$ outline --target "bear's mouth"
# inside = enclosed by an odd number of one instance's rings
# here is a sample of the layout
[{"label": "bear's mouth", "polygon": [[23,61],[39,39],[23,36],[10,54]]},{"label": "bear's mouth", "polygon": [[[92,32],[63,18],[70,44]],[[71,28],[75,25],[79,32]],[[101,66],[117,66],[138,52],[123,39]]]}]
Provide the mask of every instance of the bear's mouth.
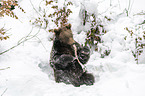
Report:
[{"label": "bear's mouth", "polygon": [[68,42],[69,45],[73,45],[75,42],[76,41],[72,38],[70,38]]}]

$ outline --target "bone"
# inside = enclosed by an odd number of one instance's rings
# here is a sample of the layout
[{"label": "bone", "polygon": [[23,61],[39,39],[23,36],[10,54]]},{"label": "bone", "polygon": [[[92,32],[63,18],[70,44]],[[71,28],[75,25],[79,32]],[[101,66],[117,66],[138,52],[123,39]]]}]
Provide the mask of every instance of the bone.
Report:
[{"label": "bone", "polygon": [[79,61],[77,53],[77,48],[75,44],[73,46],[75,53],[75,60],[76,58],[78,62],[81,66],[83,70],[83,72],[86,72],[86,68],[85,65],[84,65]]}]

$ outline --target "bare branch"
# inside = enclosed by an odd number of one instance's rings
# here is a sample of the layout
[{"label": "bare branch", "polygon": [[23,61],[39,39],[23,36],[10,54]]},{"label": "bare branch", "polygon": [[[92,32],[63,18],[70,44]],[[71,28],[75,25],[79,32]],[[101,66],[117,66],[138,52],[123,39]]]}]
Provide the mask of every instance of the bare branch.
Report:
[{"label": "bare branch", "polygon": [[47,51],[46,47],[44,45],[40,39],[40,37],[39,39],[36,35],[36,37],[40,42],[42,46],[43,46],[46,51]]},{"label": "bare branch", "polygon": [[[18,44],[17,44],[14,46],[0,53],[0,55],[1,55],[15,48],[21,44],[37,36],[37,35],[40,31],[40,28],[37,33],[31,37],[29,36],[32,31],[31,29],[31,32],[25,37],[24,38],[26,39],[23,39],[23,38],[19,40]],[[31,38],[28,38],[29,37]]]},{"label": "bare branch", "polygon": [[1,95],[2,96],[3,96],[6,91],[7,91],[7,87]]},{"label": "bare branch", "polygon": [[0,70],[5,70],[11,68],[9,67],[1,69]]},{"label": "bare branch", "polygon": [[33,8],[36,12],[37,14],[38,12],[38,16],[39,14],[42,18],[42,15],[37,11],[32,3],[32,1],[30,0],[30,2]]}]

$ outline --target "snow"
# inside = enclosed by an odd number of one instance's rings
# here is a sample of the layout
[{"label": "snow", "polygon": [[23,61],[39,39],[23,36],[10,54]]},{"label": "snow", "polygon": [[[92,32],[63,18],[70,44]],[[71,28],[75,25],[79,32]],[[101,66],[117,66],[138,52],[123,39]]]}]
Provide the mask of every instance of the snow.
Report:
[{"label": "snow", "polygon": [[[0,95],[3,96],[60,96],[58,95],[65,96],[145,96],[145,59],[145,49],[139,57],[139,63],[137,65],[134,57],[131,52],[135,50],[135,45],[134,37],[131,37],[129,33],[123,28],[127,27],[135,32],[140,35],[142,31],[144,31],[145,27],[135,31],[135,28],[145,20],[145,15],[134,15],[144,11],[145,0],[82,0],[71,0],[75,5],[70,7],[74,13],[69,16],[69,21],[72,25],[72,30],[74,35],[74,39],[81,44],[84,44],[86,35],[84,31],[89,28],[89,24],[83,28],[80,24],[79,11],[82,8],[81,3],[88,7],[86,9],[91,12],[96,14],[98,18],[102,19],[104,25],[107,30],[106,34],[102,36],[103,43],[98,45],[101,51],[97,52],[93,52],[88,63],[86,65],[88,72],[93,73],[96,83],[92,86],[87,86],[83,85],[80,87],[75,87],[72,85],[67,85],[63,83],[55,83],[53,75],[52,77],[53,72],[49,65],[49,61],[50,53],[52,45],[52,41],[50,41],[50,38],[53,38],[53,34],[48,32],[45,30],[31,25],[29,21],[33,18],[39,16],[32,6],[29,0],[21,0],[20,4],[23,9],[27,12],[23,13],[17,8],[13,11],[19,16],[19,20],[14,19],[7,16],[0,18],[0,28],[4,26],[6,29],[10,29],[7,33],[10,37],[10,39],[4,41],[0,41],[0,53],[18,44],[18,42],[24,41],[39,32],[35,37],[21,44],[15,48],[9,51],[4,54],[0,55]],[[110,55],[100,59],[100,53],[103,53],[105,49],[110,49],[111,51]],[[36,10],[39,10],[39,7],[41,0],[35,0],[35,3],[31,0]],[[131,7],[128,17],[125,15],[124,10],[126,7],[128,10],[129,2],[130,1]],[[105,16],[107,16],[113,20],[111,21],[107,21],[102,18]],[[126,40],[124,39],[126,36]]]}]

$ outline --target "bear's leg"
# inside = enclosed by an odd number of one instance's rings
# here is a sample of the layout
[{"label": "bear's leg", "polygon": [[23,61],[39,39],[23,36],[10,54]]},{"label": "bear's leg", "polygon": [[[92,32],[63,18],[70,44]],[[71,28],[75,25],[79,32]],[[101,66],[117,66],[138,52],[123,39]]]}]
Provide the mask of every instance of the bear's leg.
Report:
[{"label": "bear's leg", "polygon": [[68,75],[70,83],[74,86],[76,87],[80,87],[80,85],[82,85],[80,78],[74,74],[72,73],[74,72],[70,72],[66,75]]},{"label": "bear's leg", "polygon": [[83,84],[81,82],[80,84],[80,79],[78,78],[69,78],[70,81],[72,85],[74,85],[76,87],[81,87],[79,86]]},{"label": "bear's leg", "polygon": [[67,76],[66,72],[67,74],[67,72],[62,71],[64,70],[55,70],[54,73],[55,81],[58,83],[63,82],[67,84],[70,84],[69,79]]},{"label": "bear's leg", "polygon": [[93,85],[95,81],[94,78],[95,77],[91,74],[85,72],[80,78],[83,83],[84,84],[89,85]]},{"label": "bear's leg", "polygon": [[58,83],[62,82],[61,77],[62,71],[58,70],[55,70],[54,73],[55,81]]}]

